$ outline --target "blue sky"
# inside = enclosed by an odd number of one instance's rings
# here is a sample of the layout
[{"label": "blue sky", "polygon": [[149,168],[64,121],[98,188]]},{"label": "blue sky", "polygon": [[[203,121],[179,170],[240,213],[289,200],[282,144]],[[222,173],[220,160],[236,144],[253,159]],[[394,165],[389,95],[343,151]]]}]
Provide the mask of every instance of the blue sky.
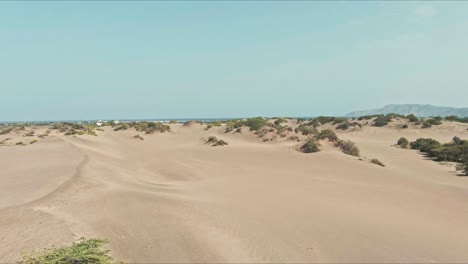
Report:
[{"label": "blue sky", "polygon": [[374,108],[393,103],[423,103],[459,107],[468,106],[468,2],[277,2],[189,2],[133,2],[129,1],[103,2],[41,2],[27,1],[23,2],[0,2],[0,120],[34,120],[140,118],[342,115],[350,111]]}]

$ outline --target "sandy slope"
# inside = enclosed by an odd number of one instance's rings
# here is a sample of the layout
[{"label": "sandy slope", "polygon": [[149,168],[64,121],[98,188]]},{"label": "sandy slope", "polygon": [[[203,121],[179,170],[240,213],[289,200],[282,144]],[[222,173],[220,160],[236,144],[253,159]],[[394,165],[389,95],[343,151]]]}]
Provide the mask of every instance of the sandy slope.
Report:
[{"label": "sandy slope", "polygon": [[[20,250],[70,242],[81,236],[109,238],[115,256],[127,262],[395,262],[468,262],[468,177],[457,177],[454,168],[429,161],[414,151],[391,147],[402,134],[412,139],[424,136],[448,141],[455,135],[468,139],[467,126],[448,124],[436,128],[423,130],[367,127],[358,132],[341,132],[340,137],[354,140],[367,158],[378,158],[388,166],[383,168],[341,153],[325,143],[323,152],[305,155],[294,150],[292,142],[262,142],[245,131],[241,134],[223,134],[223,128],[214,128],[205,132],[201,126],[185,127],[175,125],[171,134],[144,135],[145,141],[134,139],[135,131],[112,132],[108,129],[97,137],[88,136],[72,137],[54,136],[30,146],[0,148],[0,262],[12,262],[18,258]],[[229,146],[215,148],[203,144],[202,137],[215,135],[229,142]]]}]

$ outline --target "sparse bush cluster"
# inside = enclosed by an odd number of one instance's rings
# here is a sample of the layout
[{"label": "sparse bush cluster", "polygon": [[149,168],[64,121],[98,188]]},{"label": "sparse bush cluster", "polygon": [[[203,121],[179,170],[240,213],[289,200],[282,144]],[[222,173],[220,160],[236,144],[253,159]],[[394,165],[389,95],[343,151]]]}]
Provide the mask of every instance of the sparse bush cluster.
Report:
[{"label": "sparse bush cluster", "polygon": [[134,127],[136,131],[140,132],[144,132],[147,134],[152,134],[156,132],[161,133],[169,132],[171,130],[170,126],[160,122],[149,122],[143,121],[145,122],[131,122],[127,124],[131,127]]},{"label": "sparse bush cluster", "polygon": [[304,124],[300,124],[294,131],[296,132],[294,133],[301,133],[301,134],[306,136],[309,135],[315,135],[319,134],[319,131],[315,128],[312,126]]},{"label": "sparse bush cluster", "polygon": [[88,239],[83,238],[69,246],[47,248],[40,251],[25,252],[22,256],[22,260],[18,262],[21,264],[63,264],[67,263],[82,264],[111,264],[120,263],[109,255],[110,251],[104,248],[104,245],[108,243],[108,241],[103,239]]},{"label": "sparse bush cluster", "polygon": [[208,144],[212,146],[224,146],[229,144],[226,141],[219,139],[218,138],[214,136],[209,136],[211,137],[207,137],[209,138],[205,140],[205,144]]},{"label": "sparse bush cluster", "polygon": [[324,129],[326,130],[323,130],[315,137],[320,140],[324,139],[328,139],[330,141],[335,142],[339,139],[338,138],[334,131],[329,129]]},{"label": "sparse bush cluster", "polygon": [[355,143],[349,140],[338,140],[335,145],[340,148],[343,153],[353,156],[359,156],[360,154],[359,148],[357,147]]},{"label": "sparse bush cluster", "polygon": [[435,118],[430,118],[422,121],[422,128],[429,128],[433,126],[434,125],[440,125],[442,124],[441,119],[440,117],[433,117]]},{"label": "sparse bush cluster", "polygon": [[354,127],[359,126],[357,127],[362,127],[362,125],[357,122],[353,121],[354,122],[346,121],[341,123],[335,128],[341,130],[346,130],[350,128],[350,127]]},{"label": "sparse bush cluster", "polygon": [[461,163],[457,166],[466,174],[467,173],[468,155],[468,140],[463,140],[458,137],[454,137],[452,141],[449,143],[442,144],[438,141],[430,138],[420,138],[415,141],[410,143],[411,149],[416,149],[427,154],[427,156],[435,158],[436,161],[447,161]]},{"label": "sparse bush cluster", "polygon": [[141,122],[131,122],[119,124],[114,127],[114,131],[119,131],[126,130],[130,128],[134,128],[137,132],[143,132],[146,134],[152,134],[157,132],[160,133],[170,132],[171,130],[170,126],[166,124],[159,122],[153,122],[143,121]]},{"label": "sparse bush cluster", "polygon": [[95,132],[95,126],[90,124],[85,125],[71,122],[64,122],[60,123],[55,123],[52,127],[52,129],[55,129],[67,136],[74,135],[89,135],[98,136]]},{"label": "sparse bush cluster", "polygon": [[468,123],[468,117],[460,117],[452,115],[450,116],[445,117],[445,120],[450,121],[465,123]]},{"label": "sparse bush cluster", "polygon": [[[300,148],[301,151],[305,153],[311,153],[320,151],[318,140],[322,140],[326,139],[330,141],[335,143],[335,146],[339,148],[344,154],[355,156],[359,156],[360,154],[359,148],[355,144],[355,143],[349,140],[340,140],[333,130],[326,129],[317,133],[311,138],[306,141]],[[295,138],[290,138],[290,140],[296,140],[300,139],[296,136]]]}]

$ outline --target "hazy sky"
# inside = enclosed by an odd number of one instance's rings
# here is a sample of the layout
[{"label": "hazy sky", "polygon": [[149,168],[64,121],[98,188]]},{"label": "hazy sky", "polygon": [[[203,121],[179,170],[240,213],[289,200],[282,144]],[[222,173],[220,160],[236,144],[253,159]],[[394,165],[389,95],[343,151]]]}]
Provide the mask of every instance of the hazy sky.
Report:
[{"label": "hazy sky", "polygon": [[0,2],[0,120],[40,120],[73,119],[212,117],[341,115],[351,111],[378,107],[392,103],[424,103],[457,107],[468,106],[468,2],[294,2],[211,2],[134,2],[128,1],[102,2],[41,2],[28,1],[24,2]]}]

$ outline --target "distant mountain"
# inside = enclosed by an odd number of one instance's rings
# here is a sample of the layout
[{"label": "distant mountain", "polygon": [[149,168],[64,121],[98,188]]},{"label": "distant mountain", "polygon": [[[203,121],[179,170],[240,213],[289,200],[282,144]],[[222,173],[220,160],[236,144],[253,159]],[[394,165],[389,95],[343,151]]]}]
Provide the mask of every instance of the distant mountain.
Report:
[{"label": "distant mountain", "polygon": [[439,106],[416,104],[390,104],[378,109],[358,111],[348,113],[345,117],[357,117],[367,115],[382,114],[386,114],[393,113],[406,115],[413,114],[419,117],[442,116],[446,116],[453,115],[461,117],[468,117],[468,108],[441,107]]}]

